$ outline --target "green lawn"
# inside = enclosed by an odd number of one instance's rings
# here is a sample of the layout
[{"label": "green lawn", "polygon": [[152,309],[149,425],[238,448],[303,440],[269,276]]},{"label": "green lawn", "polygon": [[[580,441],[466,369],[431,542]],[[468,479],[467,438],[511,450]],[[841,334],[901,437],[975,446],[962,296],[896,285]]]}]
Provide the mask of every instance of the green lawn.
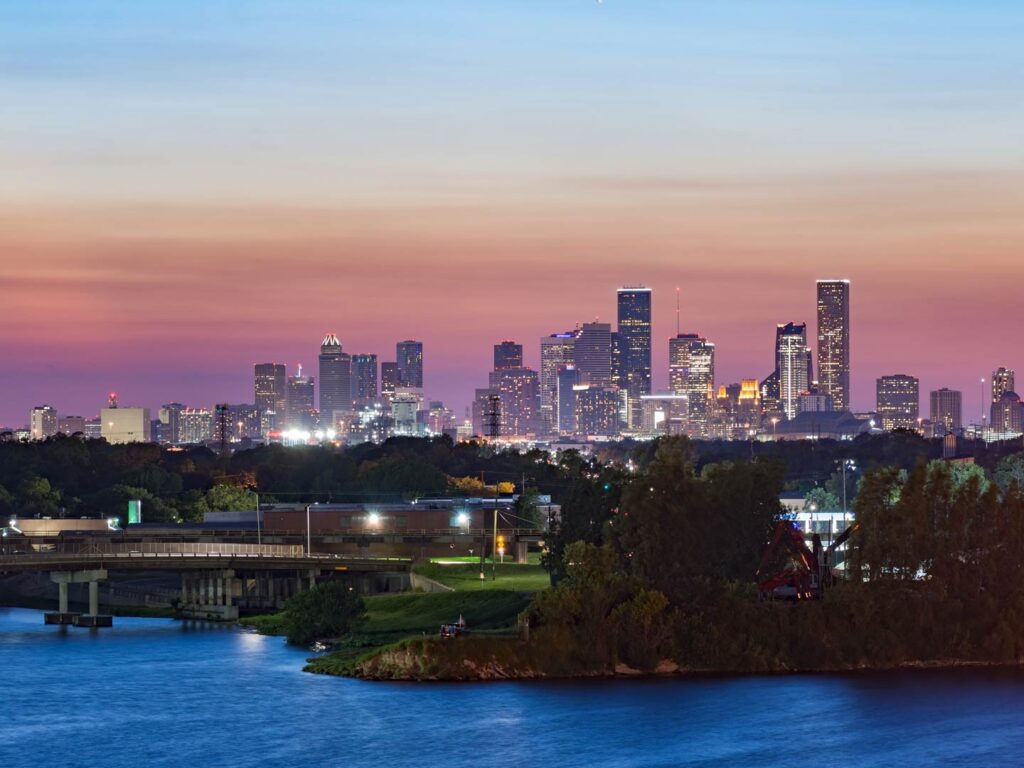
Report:
[{"label": "green lawn", "polygon": [[491,579],[492,567],[490,561],[486,562],[484,568],[485,579],[481,580],[479,560],[469,563],[454,563],[447,558],[444,563],[435,562],[423,563],[415,567],[416,572],[459,591],[508,590],[523,592],[534,592],[550,587],[549,573],[536,562],[522,565],[509,562],[497,564],[495,581]]}]

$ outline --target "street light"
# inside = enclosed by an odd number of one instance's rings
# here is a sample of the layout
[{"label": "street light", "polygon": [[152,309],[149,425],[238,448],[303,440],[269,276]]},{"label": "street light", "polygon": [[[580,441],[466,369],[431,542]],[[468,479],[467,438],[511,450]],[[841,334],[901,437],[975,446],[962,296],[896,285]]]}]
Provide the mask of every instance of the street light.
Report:
[{"label": "street light", "polygon": [[306,556],[309,557],[311,554],[311,538],[310,515],[310,509],[311,505],[307,504],[306,507],[306,516],[307,538]]},{"label": "street light", "polygon": [[258,548],[261,546],[261,527],[259,494],[258,490],[255,486],[251,486],[247,489],[255,495],[256,516]]}]

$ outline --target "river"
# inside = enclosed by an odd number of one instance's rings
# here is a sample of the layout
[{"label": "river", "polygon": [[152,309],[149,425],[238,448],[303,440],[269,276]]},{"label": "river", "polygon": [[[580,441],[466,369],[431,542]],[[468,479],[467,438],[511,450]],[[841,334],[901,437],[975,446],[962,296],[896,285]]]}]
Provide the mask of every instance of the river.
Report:
[{"label": "river", "polygon": [[94,768],[257,766],[293,767],[510,766],[790,766],[806,761],[841,766],[1019,765],[1024,756],[1024,674],[1004,671],[908,672],[894,674],[459,684],[388,684],[324,677],[300,672],[307,652],[287,647],[283,641],[227,626],[156,619],[116,618],[114,628],[95,631],[44,627],[39,611],[0,608],[0,767],[79,766]]}]

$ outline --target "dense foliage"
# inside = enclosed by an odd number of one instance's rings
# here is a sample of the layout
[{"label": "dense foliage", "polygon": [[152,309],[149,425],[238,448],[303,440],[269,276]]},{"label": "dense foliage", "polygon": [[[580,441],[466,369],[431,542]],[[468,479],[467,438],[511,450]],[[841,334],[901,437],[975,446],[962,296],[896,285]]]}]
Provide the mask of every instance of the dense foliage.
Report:
[{"label": "dense foliage", "polygon": [[329,581],[295,595],[286,602],[283,613],[282,624],[289,643],[306,645],[318,640],[338,638],[348,633],[354,624],[365,612],[365,606],[361,598],[342,581]]}]

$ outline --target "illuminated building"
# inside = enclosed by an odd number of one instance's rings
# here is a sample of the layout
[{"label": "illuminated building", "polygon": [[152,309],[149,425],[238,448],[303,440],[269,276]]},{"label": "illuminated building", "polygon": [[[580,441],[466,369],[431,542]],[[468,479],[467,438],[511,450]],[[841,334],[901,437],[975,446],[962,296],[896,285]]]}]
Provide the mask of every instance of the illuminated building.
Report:
[{"label": "illuminated building", "polygon": [[614,437],[619,433],[619,389],[614,387],[602,387],[585,384],[574,386],[576,432],[578,436],[591,436]]},{"label": "illuminated building", "polygon": [[182,443],[181,435],[180,414],[187,408],[183,404],[174,402],[162,405],[158,413],[159,427],[160,434],[159,441],[166,444],[176,445]]},{"label": "illuminated building", "polygon": [[612,385],[612,340],[610,323],[595,323],[583,324],[576,340],[574,352],[574,364],[579,373],[581,382],[598,387],[607,387]]},{"label": "illuminated building", "polygon": [[501,436],[522,436],[536,433],[539,416],[539,380],[536,371],[526,368],[512,368],[493,371],[490,375],[490,390],[497,392],[501,400]]},{"label": "illuminated building", "polygon": [[670,388],[674,394],[687,396],[688,408],[687,428],[690,435],[696,437],[703,437],[708,435],[713,414],[714,393],[714,365],[715,345],[697,334],[680,334],[669,340],[669,360]]},{"label": "illuminated building", "polygon": [[58,422],[58,432],[65,435],[73,435],[77,433],[85,434],[86,428],[86,421],[84,417],[73,415],[59,417]]},{"label": "illuminated building", "polygon": [[[475,392],[471,410],[472,428],[473,434],[479,437],[489,436],[489,425],[488,420],[494,399],[497,398],[500,404],[500,394],[496,389],[488,388],[477,388]],[[499,414],[499,434],[500,432],[500,412]]]},{"label": "illuminated building", "polygon": [[121,444],[137,442],[151,442],[151,426],[149,409],[133,407],[123,408],[117,407],[115,403],[112,407],[104,408],[100,411],[101,436],[112,444]]},{"label": "illuminated building", "polygon": [[214,435],[214,415],[209,409],[184,408],[178,414],[178,434],[173,444],[201,444],[212,440]]},{"label": "illuminated building", "polygon": [[902,374],[879,377],[876,382],[877,390],[876,410],[883,430],[907,429],[914,430],[918,429],[919,407],[919,382],[917,378]]},{"label": "illuminated building", "polygon": [[1024,431],[1024,407],[1021,402],[1021,398],[1013,390],[1007,390],[1001,393],[1000,400],[992,405],[992,416],[991,429],[996,433],[1012,434]]},{"label": "illuminated building", "polygon": [[498,371],[523,367],[523,349],[522,345],[510,340],[506,340],[494,345],[493,370]]},{"label": "illuminated building", "polygon": [[686,433],[689,408],[687,394],[650,394],[641,396],[642,431],[647,435],[677,435]]},{"label": "illuminated building", "polygon": [[58,430],[58,421],[56,409],[48,405],[34,407],[30,413],[30,438],[33,440],[43,440],[56,434]]},{"label": "illuminated building", "polygon": [[990,426],[998,431],[1004,431],[997,428],[997,422],[1003,422],[1005,414],[1000,414],[1002,396],[1007,392],[1015,392],[1015,372],[1011,369],[1001,367],[992,373],[991,386],[992,396],[990,410]]},{"label": "illuminated building", "polygon": [[342,345],[334,334],[329,334],[323,339],[318,360],[319,364],[319,409],[321,426],[325,428],[335,428],[338,419],[352,410],[352,380],[351,357],[343,351]]},{"label": "illuminated building", "polygon": [[454,414],[452,410],[444,406],[443,402],[437,401],[431,401],[428,408],[426,424],[428,431],[434,434],[440,434],[449,433],[456,428],[456,423]]},{"label": "illuminated building", "polygon": [[352,371],[352,395],[354,406],[363,407],[376,401],[378,396],[378,381],[377,358],[376,354],[354,354],[351,359]]},{"label": "illuminated building", "polygon": [[788,323],[777,326],[776,341],[776,367],[779,377],[779,408],[788,420],[794,418],[799,411],[798,400],[801,394],[810,390],[812,377],[811,373],[812,363],[811,351],[807,345],[805,324]]},{"label": "illuminated building", "polygon": [[286,410],[286,393],[287,383],[286,368],[284,364],[272,363],[264,363],[254,365],[254,402],[263,423],[263,433],[264,437],[270,430],[283,427],[283,421]]},{"label": "illuminated building", "polygon": [[626,286],[617,290],[617,340],[618,358],[614,383],[628,395],[631,427],[639,427],[642,414],[640,396],[651,393],[652,290],[641,286],[633,287]]},{"label": "illuminated building", "polygon": [[391,399],[400,385],[400,380],[398,368],[398,364],[394,362],[382,362],[380,368],[381,400],[386,404],[390,404]]},{"label": "illuminated building", "polygon": [[423,345],[422,341],[406,340],[396,344],[396,358],[398,381],[399,386],[423,389]]},{"label": "illuminated building", "polygon": [[540,414],[541,422],[539,429],[545,433],[560,431],[557,414],[558,378],[559,369],[574,365],[575,346],[578,330],[544,336],[540,341],[540,368],[539,375],[540,397]]},{"label": "illuminated building", "polygon": [[418,415],[423,400],[416,392],[401,387],[391,399],[392,433],[399,436],[414,436],[420,433]]},{"label": "illuminated building", "polygon": [[286,392],[285,421],[288,429],[309,431],[315,427],[315,412],[314,377],[302,376],[302,366],[298,365],[298,375],[287,378]]},{"label": "illuminated building", "polygon": [[930,392],[929,402],[930,406],[929,417],[932,427],[934,436],[943,437],[948,434],[960,435],[962,431],[962,392],[943,388]]},{"label": "illuminated building", "polygon": [[850,410],[850,284],[848,280],[817,280],[818,360],[819,386],[822,394],[829,395],[836,410]]}]

